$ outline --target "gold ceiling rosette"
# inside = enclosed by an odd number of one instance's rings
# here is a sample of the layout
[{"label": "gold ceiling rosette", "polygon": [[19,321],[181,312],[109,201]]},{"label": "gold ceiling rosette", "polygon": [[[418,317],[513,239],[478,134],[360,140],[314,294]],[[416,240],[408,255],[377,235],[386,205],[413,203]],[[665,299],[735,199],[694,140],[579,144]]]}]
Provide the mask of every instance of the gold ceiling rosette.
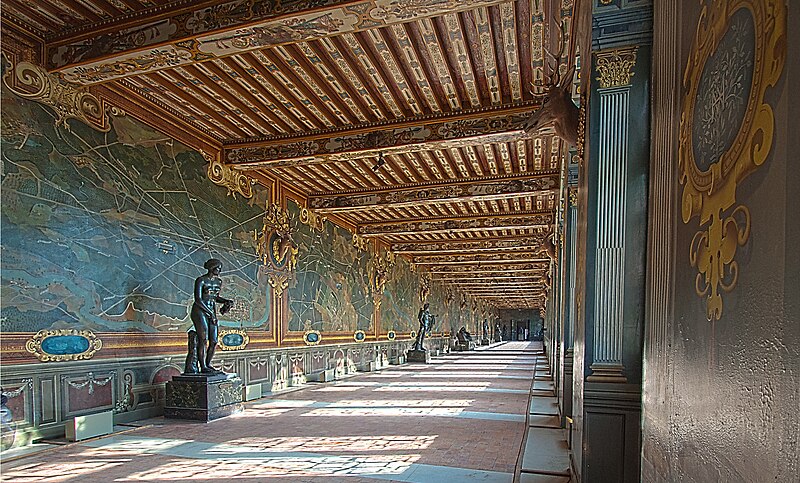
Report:
[{"label": "gold ceiling rosette", "polygon": [[680,181],[683,186],[682,205],[682,220],[687,224],[697,216],[700,228],[693,238],[689,252],[690,264],[698,270],[695,282],[697,296],[705,297],[708,321],[721,319],[723,310],[722,292],[731,292],[737,284],[740,267],[735,259],[737,248],[748,241],[751,228],[750,212],[747,206],[736,203],[737,188],[742,181],[764,164],[771,150],[774,132],[774,117],[772,108],[765,100],[765,91],[775,86],[782,73],[786,56],[786,9],[784,0],[713,0],[703,8],[683,80],[685,93],[681,114],[679,163]]}]

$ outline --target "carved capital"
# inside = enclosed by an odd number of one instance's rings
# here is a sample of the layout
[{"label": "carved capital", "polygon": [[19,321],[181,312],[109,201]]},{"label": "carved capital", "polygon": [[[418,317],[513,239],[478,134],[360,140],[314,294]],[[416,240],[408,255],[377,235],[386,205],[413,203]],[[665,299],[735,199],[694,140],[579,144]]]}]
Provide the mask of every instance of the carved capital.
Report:
[{"label": "carved capital", "polygon": [[634,74],[632,70],[636,63],[637,47],[601,52],[596,53],[596,65],[599,75],[597,79],[600,83],[600,88],[603,89],[627,86],[631,84],[631,79]]}]

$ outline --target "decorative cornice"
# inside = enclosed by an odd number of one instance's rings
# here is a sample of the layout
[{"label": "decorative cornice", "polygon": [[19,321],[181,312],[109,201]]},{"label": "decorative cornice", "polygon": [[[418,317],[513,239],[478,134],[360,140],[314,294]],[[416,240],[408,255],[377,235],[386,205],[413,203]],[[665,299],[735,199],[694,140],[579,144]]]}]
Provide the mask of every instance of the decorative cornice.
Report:
[{"label": "decorative cornice", "polygon": [[604,51],[595,53],[596,59],[596,68],[599,74],[598,80],[600,84],[598,88],[603,89],[630,86],[633,74],[633,68],[636,63],[636,58],[638,47],[620,49],[609,51]]}]

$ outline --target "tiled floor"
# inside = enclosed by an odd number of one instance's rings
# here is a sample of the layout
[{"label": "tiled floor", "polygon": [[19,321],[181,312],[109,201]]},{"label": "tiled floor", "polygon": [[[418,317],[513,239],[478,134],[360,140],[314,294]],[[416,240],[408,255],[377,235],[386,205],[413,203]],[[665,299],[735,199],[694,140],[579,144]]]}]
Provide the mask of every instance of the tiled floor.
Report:
[{"label": "tiled floor", "polygon": [[305,389],[248,403],[244,413],[208,423],[155,419],[139,430],[68,446],[2,464],[2,482],[222,481],[351,482],[393,481],[411,483],[511,482],[527,426],[526,415],[530,410],[528,396],[536,365],[545,363],[540,344],[511,342],[493,348],[436,358],[429,364],[408,364],[331,383],[310,385]]}]

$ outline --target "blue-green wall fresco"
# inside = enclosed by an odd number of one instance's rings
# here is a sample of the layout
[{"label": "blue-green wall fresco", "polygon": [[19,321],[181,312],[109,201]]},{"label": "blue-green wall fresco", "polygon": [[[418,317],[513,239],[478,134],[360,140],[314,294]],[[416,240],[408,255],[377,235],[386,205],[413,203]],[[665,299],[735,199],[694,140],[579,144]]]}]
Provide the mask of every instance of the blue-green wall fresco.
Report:
[{"label": "blue-green wall fresco", "polygon": [[113,118],[111,131],[103,134],[77,121],[70,121],[70,129],[55,126],[55,115],[47,108],[2,91],[2,272],[0,276],[3,332],[29,332],[53,328],[72,328],[119,332],[184,331],[191,325],[188,315],[194,279],[203,272],[202,263],[211,256],[223,261],[223,295],[236,301],[235,309],[220,321],[222,325],[269,329],[269,308],[267,278],[258,275],[258,263],[252,239],[253,231],[260,228],[267,192],[260,189],[251,200],[228,196],[225,188],[214,185],[206,178],[206,164],[200,153],[125,116]]},{"label": "blue-green wall fresco", "polygon": [[288,327],[290,331],[302,331],[313,329],[323,332],[353,332],[363,330],[369,333],[373,328],[374,303],[369,281],[369,262],[372,250],[361,251],[354,247],[352,233],[326,220],[321,232],[299,222],[301,208],[291,199],[288,204],[289,217],[296,228],[292,238],[298,246],[298,262],[295,274],[288,289],[289,313]]},{"label": "blue-green wall fresco", "polygon": [[403,257],[397,257],[396,262],[390,270],[383,294],[380,311],[381,327],[383,333],[392,330],[403,333],[417,330],[419,325],[417,318],[420,307],[419,298],[419,292],[420,278],[418,273],[412,272],[410,264]]}]

